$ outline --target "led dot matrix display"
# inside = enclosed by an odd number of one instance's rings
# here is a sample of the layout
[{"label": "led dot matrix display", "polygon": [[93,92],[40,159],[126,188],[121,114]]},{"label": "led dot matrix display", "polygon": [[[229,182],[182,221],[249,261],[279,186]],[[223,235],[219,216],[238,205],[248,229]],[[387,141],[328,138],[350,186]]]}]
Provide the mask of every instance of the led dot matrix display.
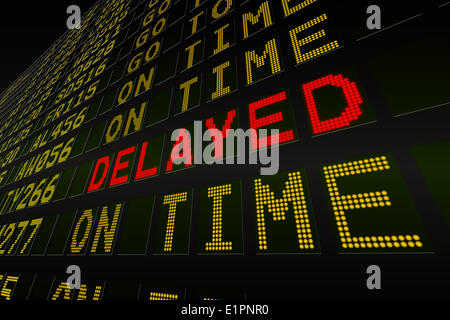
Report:
[{"label": "led dot matrix display", "polygon": [[[371,2],[345,3],[327,0],[100,0],[84,11],[80,30],[67,31],[0,95],[0,300],[118,300],[164,301],[286,298],[290,299],[371,297],[365,286],[367,260],[397,274],[396,283],[382,284],[387,296],[424,297],[430,292],[439,297],[447,292],[450,238],[446,181],[449,118],[448,55],[450,44],[445,36],[446,6],[442,1],[378,1],[383,17],[381,30],[367,29],[367,9]],[[245,148],[226,146],[227,129],[278,129],[265,135],[254,131],[245,136]],[[83,272],[81,289],[68,290],[64,271],[75,257]],[[223,138],[203,139],[207,129],[221,131]],[[202,163],[204,150],[211,151],[215,164]],[[261,167],[274,166],[274,175],[262,175]],[[416,278],[415,284],[399,288],[398,283],[407,283]],[[247,162],[256,154],[259,160],[255,165]]]}]

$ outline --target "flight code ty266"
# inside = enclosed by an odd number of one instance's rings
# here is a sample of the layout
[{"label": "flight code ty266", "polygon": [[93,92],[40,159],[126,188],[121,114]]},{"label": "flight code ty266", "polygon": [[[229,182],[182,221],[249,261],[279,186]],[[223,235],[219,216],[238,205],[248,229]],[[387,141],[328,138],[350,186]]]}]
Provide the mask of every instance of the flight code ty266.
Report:
[{"label": "flight code ty266", "polygon": [[214,318],[218,317],[223,318],[223,316],[246,316],[248,319],[248,316],[254,316],[258,319],[263,319],[259,316],[268,316],[270,313],[270,309],[268,305],[263,305],[257,304],[253,305],[247,304],[226,304],[218,306],[197,306],[190,304],[186,306],[181,307],[180,314],[187,317],[192,316],[196,316],[196,318]]}]

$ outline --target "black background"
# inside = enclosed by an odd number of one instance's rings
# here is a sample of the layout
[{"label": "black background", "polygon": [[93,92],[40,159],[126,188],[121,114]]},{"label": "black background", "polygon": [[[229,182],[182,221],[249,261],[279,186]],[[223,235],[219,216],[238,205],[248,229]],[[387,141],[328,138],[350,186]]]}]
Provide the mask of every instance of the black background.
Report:
[{"label": "black background", "polygon": [[[262,292],[272,297],[312,299],[317,298],[439,298],[448,297],[450,244],[447,229],[417,167],[408,151],[409,147],[448,138],[448,108],[427,111],[402,118],[393,119],[368,69],[364,58],[373,52],[415,35],[409,31],[413,28],[426,34],[424,26],[436,30],[447,28],[444,14],[428,13],[407,27],[400,28],[359,44],[353,41],[347,41],[345,49],[305,65],[302,74],[321,74],[342,63],[356,66],[371,100],[376,106],[377,123],[348,130],[314,139],[310,137],[304,108],[296,108],[295,114],[302,139],[300,142],[282,146],[281,153],[290,156],[283,159],[280,170],[305,167],[309,178],[314,211],[316,215],[322,255],[306,255],[258,256],[254,254],[254,229],[245,233],[247,245],[245,255],[233,257],[213,256],[166,257],[159,259],[152,257],[114,257],[114,262],[108,257],[54,257],[18,259],[5,257],[4,262],[12,270],[61,273],[68,264],[80,264],[94,279],[128,279],[136,282],[149,281],[162,285],[166,283],[184,288],[200,288],[219,287],[238,292],[247,292],[250,297],[257,297]],[[323,193],[319,167],[324,161],[338,161],[361,155],[381,153],[393,151],[408,189],[413,197],[436,250],[436,255],[376,255],[372,254],[352,255],[341,255],[337,253],[333,226],[330,220],[326,200]],[[1,82],[3,88],[9,84],[65,31],[66,8],[69,3],[61,2],[50,8],[29,9],[27,15],[34,17],[24,25],[23,9],[8,9],[16,12],[8,18],[22,28],[11,31],[24,41],[11,40],[16,51],[6,48],[2,50],[2,68],[12,70],[7,81],[5,72]],[[244,211],[251,212],[250,177],[257,176],[258,168],[230,167],[217,168],[199,167],[169,175],[164,175],[152,181],[84,197],[83,204],[92,205],[111,199],[146,195],[152,190],[172,191],[189,187],[198,187],[235,179],[243,179],[243,197],[247,206]],[[299,80],[292,81],[295,69],[291,67],[282,76],[270,79],[259,85],[245,89],[245,101],[261,98],[261,91],[274,91],[289,88],[294,94],[294,100],[301,101],[300,93],[296,90]],[[109,145],[116,151],[154,132],[169,131],[166,127],[173,129],[190,121],[205,118],[205,109],[204,104],[184,118],[163,123],[138,133],[129,140],[123,139]],[[379,264],[383,271],[383,291],[370,293],[365,286],[365,268],[371,264]],[[235,95],[214,104],[215,110],[228,110],[230,105],[243,106],[242,98]],[[47,206],[45,210],[55,212],[79,205],[77,198],[58,204]],[[345,23],[345,8],[329,7],[330,17]],[[42,11],[46,21],[39,27],[32,28],[31,22]],[[244,225],[252,226],[252,217],[246,215]],[[278,29],[277,32],[285,37],[288,29]],[[24,213],[39,215],[43,212],[29,210]],[[242,48],[234,47],[232,52],[237,54]],[[16,63],[8,62],[8,56],[14,57]],[[75,164],[72,160],[63,166],[65,168]],[[99,150],[88,157],[100,156]],[[31,35],[42,34],[40,38]]]},{"label": "black background", "polygon": [[90,0],[28,1],[9,1],[3,4],[0,10],[0,37],[1,41],[0,60],[0,68],[1,72],[0,81],[0,92],[2,92],[15,80],[47,49],[67,30],[66,23],[67,17],[66,10],[69,5],[79,5],[83,15],[96,1]]}]

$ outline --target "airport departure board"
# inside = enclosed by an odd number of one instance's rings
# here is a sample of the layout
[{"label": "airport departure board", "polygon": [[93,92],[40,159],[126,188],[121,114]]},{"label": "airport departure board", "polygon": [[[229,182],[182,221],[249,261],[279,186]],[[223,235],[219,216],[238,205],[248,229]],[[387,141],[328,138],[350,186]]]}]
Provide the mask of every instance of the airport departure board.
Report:
[{"label": "airport departure board", "polygon": [[[450,38],[447,1],[376,1],[381,10],[382,29],[368,29],[366,10],[373,1],[274,0],[101,0],[83,14],[80,28],[67,31],[0,95],[0,298],[6,300],[153,300],[302,300],[319,299],[438,298],[446,296],[450,280],[450,202],[448,197],[450,176]],[[381,293],[368,289],[369,266],[376,266],[381,273]],[[76,265],[81,271],[81,287],[69,289],[67,267]]]}]

